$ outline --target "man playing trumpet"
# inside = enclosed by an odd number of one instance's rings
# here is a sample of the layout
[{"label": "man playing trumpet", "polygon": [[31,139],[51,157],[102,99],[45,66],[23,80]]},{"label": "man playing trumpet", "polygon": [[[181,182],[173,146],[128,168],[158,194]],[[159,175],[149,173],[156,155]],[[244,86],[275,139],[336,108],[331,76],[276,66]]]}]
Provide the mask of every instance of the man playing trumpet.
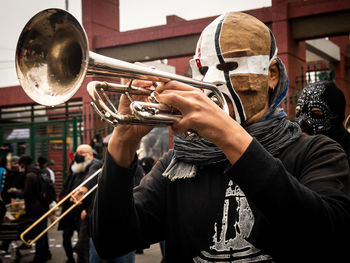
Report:
[{"label": "man playing trumpet", "polygon": [[[161,158],[149,173],[142,180],[139,186],[133,189],[133,178],[137,165],[136,151],[142,137],[150,131],[150,127],[131,125],[116,126],[109,142],[103,170],[99,180],[92,218],[92,236],[99,255],[106,258],[112,258],[126,253],[138,247],[146,247],[150,244],[165,240],[165,262],[320,262],[324,261],[335,262],[346,255],[345,242],[350,236],[349,168],[346,157],[339,145],[323,136],[310,136],[302,135],[299,127],[287,119],[283,109],[278,107],[287,93],[288,81],[284,65],[276,56],[277,49],[273,34],[262,22],[247,14],[232,12],[220,16],[204,29],[198,42],[195,55],[191,63],[194,78],[213,83],[226,95],[230,111],[229,116],[205,94],[196,88],[174,81],[157,86],[155,96],[158,101],[180,111],[183,117],[170,126],[176,135],[174,142],[174,148]],[[181,134],[193,130],[201,136],[200,140],[186,141]],[[118,109],[122,113],[129,113],[129,100],[123,95]],[[137,81],[133,85],[148,87],[153,83]]]}]

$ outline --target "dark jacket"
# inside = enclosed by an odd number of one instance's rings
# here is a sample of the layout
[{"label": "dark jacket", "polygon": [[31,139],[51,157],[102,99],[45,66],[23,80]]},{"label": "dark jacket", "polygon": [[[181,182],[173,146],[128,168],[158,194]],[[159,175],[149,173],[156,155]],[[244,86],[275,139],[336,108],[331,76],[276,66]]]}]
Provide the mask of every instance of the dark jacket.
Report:
[{"label": "dark jacket", "polygon": [[[93,207],[93,201],[95,197],[96,191],[96,190],[85,199],[84,199],[82,207],[87,211],[87,219],[90,220],[91,215]],[[145,173],[141,165],[137,165],[137,167],[134,176],[134,187],[138,186]],[[86,186],[88,190],[92,189],[98,182],[98,177],[102,175],[101,174],[100,172],[99,174],[89,181],[88,182],[85,186]],[[91,171],[87,177],[102,167],[102,162],[96,162],[92,168],[91,166]],[[90,232],[90,228],[89,231],[89,236],[91,236]]]},{"label": "dark jacket", "polygon": [[7,190],[11,188],[23,189],[24,187],[25,175],[24,173],[19,171],[18,167],[13,167],[12,169],[8,170],[7,171],[6,178],[3,191],[1,192],[1,196],[5,202],[5,203],[9,203],[11,202],[11,198],[13,198],[16,196],[12,193],[8,193]]},{"label": "dark jacket", "polygon": [[336,126],[331,129],[326,135],[340,144],[347,155],[349,164],[350,166],[350,133],[346,130],[342,124],[337,126]]},{"label": "dark jacket", "polygon": [[45,213],[49,209],[48,205],[43,204],[40,200],[39,197],[40,186],[38,181],[38,177],[37,177],[40,172],[39,168],[33,165],[32,165],[27,168],[25,175],[24,185],[23,189],[20,189],[13,193],[15,197],[23,198],[25,202],[25,206],[26,216],[36,217]]},{"label": "dark jacket", "polygon": [[[93,159],[91,163],[87,166],[84,172],[77,173],[73,174],[69,168],[69,172],[70,171],[64,183],[63,188],[61,194],[61,199],[67,195],[83,182],[87,177],[100,167],[102,166],[102,162],[97,159]],[[78,229],[80,218],[80,212],[87,207],[83,205],[78,205],[59,221],[58,230],[62,230],[66,228],[70,228],[76,230]],[[63,213],[74,204],[67,199],[62,206],[62,213]]]},{"label": "dark jacket", "polygon": [[[207,251],[224,255],[230,254],[231,262],[252,250],[251,257],[270,256],[274,262],[344,262],[345,257],[349,258],[348,247],[350,236],[349,168],[346,157],[338,144],[324,136],[302,136],[284,149],[276,158],[271,155],[254,139],[246,151],[234,165],[230,164],[198,167],[197,175],[193,178],[181,179],[172,182],[162,174],[171,160],[172,152],[160,159],[149,174],[143,178],[140,185],[133,190],[133,177],[136,167],[136,158],[133,166],[128,169],[116,165],[108,153],[102,175],[99,179],[91,225],[92,235],[97,251],[101,257],[110,258],[124,254],[134,248],[166,240],[165,262],[193,262],[193,258],[211,256],[202,252]],[[236,246],[242,246],[245,250],[235,251]],[[234,243],[237,237],[241,237],[238,243]],[[210,251],[211,247],[216,247],[217,251]],[[252,221],[253,225],[244,225]],[[113,238],[113,242],[108,241]]]}]

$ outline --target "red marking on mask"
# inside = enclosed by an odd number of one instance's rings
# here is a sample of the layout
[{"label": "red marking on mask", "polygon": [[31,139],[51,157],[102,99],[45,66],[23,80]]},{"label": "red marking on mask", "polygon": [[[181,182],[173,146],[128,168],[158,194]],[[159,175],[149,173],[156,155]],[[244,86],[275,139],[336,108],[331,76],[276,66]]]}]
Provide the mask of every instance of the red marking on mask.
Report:
[{"label": "red marking on mask", "polygon": [[195,59],[196,63],[198,68],[202,67],[200,59],[196,58],[198,59]]}]

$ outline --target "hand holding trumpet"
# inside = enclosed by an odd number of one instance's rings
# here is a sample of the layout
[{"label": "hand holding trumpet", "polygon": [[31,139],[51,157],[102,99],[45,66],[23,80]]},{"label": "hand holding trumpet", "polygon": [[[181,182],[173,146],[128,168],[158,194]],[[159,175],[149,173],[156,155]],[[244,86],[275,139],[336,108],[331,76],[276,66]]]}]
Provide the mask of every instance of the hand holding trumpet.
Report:
[{"label": "hand holding trumpet", "polygon": [[[193,129],[202,137],[213,143],[223,150],[233,164],[239,158],[251,141],[251,138],[235,120],[199,89],[177,81],[170,81],[159,85],[155,89],[154,95],[159,103],[164,104],[171,108],[174,108],[181,112],[182,117],[174,121],[170,126],[175,134],[181,134]],[[129,167],[133,160],[137,148],[140,142],[141,138],[149,132],[151,128],[147,126],[131,125],[120,125],[115,128],[108,146],[108,150],[115,162],[124,167]],[[124,94],[121,99],[118,111],[125,113],[129,113],[129,102]],[[153,84],[149,81],[145,81],[137,80],[132,85],[139,85],[142,87],[149,87]],[[232,111],[232,107],[228,106]]]},{"label": "hand holding trumpet", "polygon": [[[126,167],[130,165],[134,157],[136,151],[143,136],[144,136],[152,130],[152,126],[132,125],[119,125],[114,128],[112,135],[108,144],[108,150],[112,155],[115,161],[117,161],[119,165]],[[118,110],[121,114],[131,114],[130,105],[130,100],[124,93],[120,99]],[[134,80],[132,84],[139,87],[148,88],[154,84],[150,81]],[[133,100],[143,101],[147,101],[147,97],[140,95],[130,95]]]}]

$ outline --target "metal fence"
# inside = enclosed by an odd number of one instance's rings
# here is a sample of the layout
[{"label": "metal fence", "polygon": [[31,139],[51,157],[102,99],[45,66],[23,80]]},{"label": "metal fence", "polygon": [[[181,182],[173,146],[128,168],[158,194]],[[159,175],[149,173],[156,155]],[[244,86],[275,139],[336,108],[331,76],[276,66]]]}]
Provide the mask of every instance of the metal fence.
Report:
[{"label": "metal fence", "polygon": [[83,128],[82,119],[82,102],[70,102],[53,108],[47,107],[40,105],[35,105],[19,107],[0,108],[0,145],[1,147],[0,156],[4,157],[9,153],[20,156],[24,154],[28,154],[35,160],[40,156],[46,156],[51,162],[51,168],[55,173],[56,189],[58,193],[61,190],[63,181],[67,172],[67,167],[70,161],[69,154],[74,151],[77,146],[82,140],[82,132]]}]

